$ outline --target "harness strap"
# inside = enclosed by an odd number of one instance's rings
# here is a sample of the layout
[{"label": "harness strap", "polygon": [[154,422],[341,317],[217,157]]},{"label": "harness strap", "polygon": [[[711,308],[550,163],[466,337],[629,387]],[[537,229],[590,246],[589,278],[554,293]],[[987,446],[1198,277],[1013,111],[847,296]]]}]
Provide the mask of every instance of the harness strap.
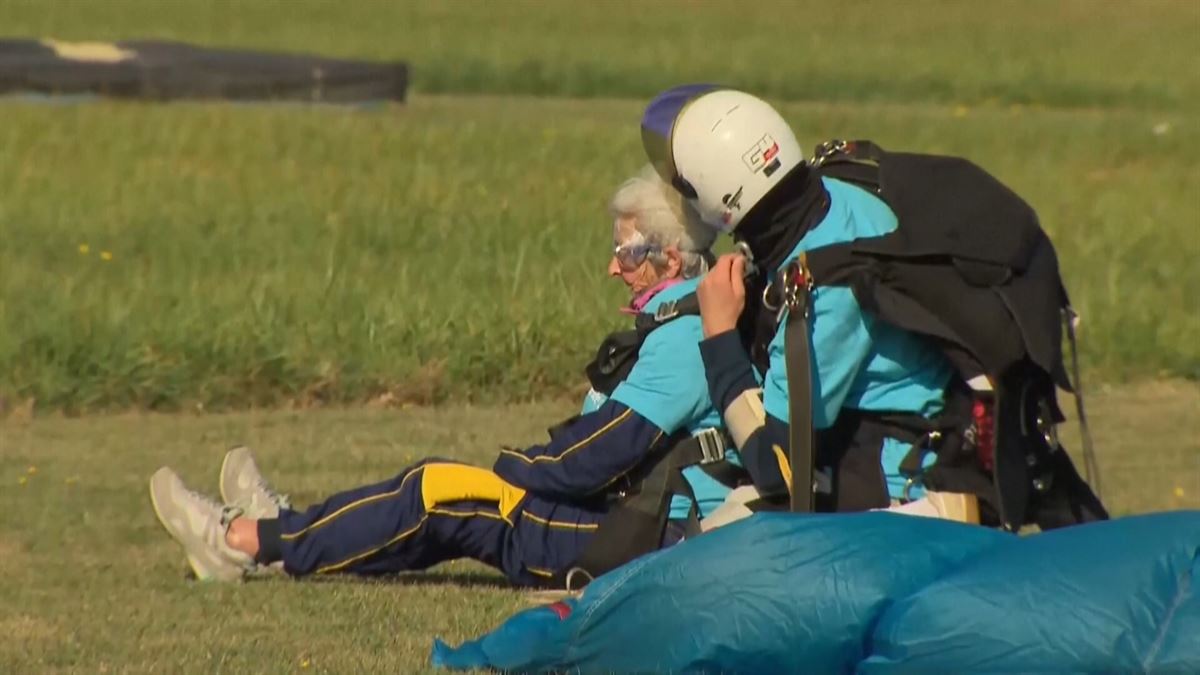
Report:
[{"label": "harness strap", "polygon": [[725,450],[729,443],[729,439],[721,429],[715,428],[706,428],[698,433],[680,441],[672,451],[672,459],[679,468],[695,465],[710,465],[725,461]]},{"label": "harness strap", "polygon": [[[699,466],[711,475],[730,476],[734,485],[745,475],[745,470],[734,466],[725,460],[726,436],[720,429],[710,428],[693,435],[683,437],[646,460],[646,470],[610,509],[607,515],[570,569],[581,569],[595,577],[660,547],[667,525],[672,497],[678,494],[688,498],[691,504],[684,528],[685,537],[700,533],[698,502],[690,485],[681,472],[689,466]],[[564,584],[567,580],[561,574],[555,577],[555,583]]]},{"label": "harness strap", "polygon": [[1069,304],[1065,308],[1063,314],[1066,332],[1070,349],[1074,400],[1080,427],[1083,449],[1086,478],[1097,497],[1102,498],[1102,492],[1100,482],[1100,474],[1083,400],[1083,388],[1078,360],[1075,325],[1078,315]]},{"label": "harness strap", "polygon": [[670,504],[672,475],[678,473],[673,467],[669,454],[655,463],[646,475],[613,506],[572,565],[554,578],[553,584],[561,587],[566,584],[565,574],[574,569],[582,569],[594,578],[659,547],[664,532]]},{"label": "harness strap", "polygon": [[747,481],[749,475],[745,468],[726,461],[718,463],[699,465],[701,469],[711,478],[728,488],[733,489],[743,484]]},{"label": "harness strap", "polygon": [[695,292],[676,299],[662,302],[653,312],[642,312],[637,314],[635,318],[635,329],[644,336],[660,326],[683,316],[698,316],[700,312],[699,300]]},{"label": "harness strap", "polygon": [[[675,471],[672,476],[670,488],[673,495],[681,495],[688,499],[689,503],[688,511],[682,527],[683,535],[685,539],[701,534],[699,503],[691,486],[683,476],[681,471]],[[666,527],[669,521],[669,510],[671,506],[671,500],[667,500],[666,505],[668,519],[664,517],[664,531],[663,538],[666,538]]]},{"label": "harness strap", "polygon": [[901,413],[867,414],[863,416],[880,429],[883,438],[892,438],[912,446],[898,467],[901,474],[913,478],[924,472],[924,458],[931,452],[938,453],[938,444],[947,436],[963,428],[968,421],[956,415],[945,414],[929,419],[913,413]]},{"label": "harness strap", "polygon": [[784,330],[785,350],[785,362],[788,385],[789,427],[789,445],[788,458],[792,475],[789,504],[791,512],[812,513],[815,509],[814,470],[815,466],[815,444],[812,415],[813,407],[810,347],[808,331],[808,321],[812,279],[806,270],[803,253],[801,258],[784,267],[777,282],[784,291],[780,311],[787,311]]}]

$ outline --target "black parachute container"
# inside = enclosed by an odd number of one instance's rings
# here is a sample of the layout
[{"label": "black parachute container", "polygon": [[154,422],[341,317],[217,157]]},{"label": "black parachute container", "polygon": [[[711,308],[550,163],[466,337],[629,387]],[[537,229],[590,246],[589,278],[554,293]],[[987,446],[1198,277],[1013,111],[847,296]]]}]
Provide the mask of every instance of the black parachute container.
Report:
[{"label": "black parachute container", "polygon": [[404,100],[408,81],[408,65],[401,62],[371,62],[327,58],[313,55],[205,48],[176,42],[154,41],[94,42],[60,42],[52,40],[0,39],[0,94],[29,93],[48,95],[92,95],[155,100],[189,99],[274,100],[332,103],[356,103]]}]

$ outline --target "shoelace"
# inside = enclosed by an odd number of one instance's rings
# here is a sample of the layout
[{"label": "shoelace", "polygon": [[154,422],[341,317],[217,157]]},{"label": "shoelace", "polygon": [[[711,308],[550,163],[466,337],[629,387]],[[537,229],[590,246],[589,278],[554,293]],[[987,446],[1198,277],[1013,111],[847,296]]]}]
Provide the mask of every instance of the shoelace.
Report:
[{"label": "shoelace", "polygon": [[221,509],[220,523],[223,529],[224,530],[228,530],[230,523],[237,518],[242,516],[245,510],[241,507],[233,505],[223,505]]},{"label": "shoelace", "polygon": [[257,488],[263,492],[278,508],[282,509],[291,510],[290,495],[280,493],[273,489],[261,476],[257,481]]}]

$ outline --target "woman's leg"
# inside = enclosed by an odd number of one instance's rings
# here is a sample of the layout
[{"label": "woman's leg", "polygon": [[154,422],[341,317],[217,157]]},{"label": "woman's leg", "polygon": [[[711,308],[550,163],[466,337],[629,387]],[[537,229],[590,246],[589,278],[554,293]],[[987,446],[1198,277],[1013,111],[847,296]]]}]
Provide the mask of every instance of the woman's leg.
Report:
[{"label": "woman's leg", "polygon": [[451,462],[428,460],[406,470],[390,480],[341,493],[304,511],[281,511],[279,518],[256,521],[241,518],[232,521],[226,539],[233,548],[254,556],[261,564],[282,560],[285,571],[296,576],[338,572],[374,574],[423,569],[443,561],[468,556],[497,567],[502,565],[510,524],[508,517],[524,493],[505,484],[489,470]]}]

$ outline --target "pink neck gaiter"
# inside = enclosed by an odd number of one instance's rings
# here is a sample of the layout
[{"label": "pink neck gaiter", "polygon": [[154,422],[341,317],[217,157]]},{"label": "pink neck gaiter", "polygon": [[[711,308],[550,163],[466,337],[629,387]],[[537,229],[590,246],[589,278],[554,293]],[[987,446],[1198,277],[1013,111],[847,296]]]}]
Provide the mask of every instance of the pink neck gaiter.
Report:
[{"label": "pink neck gaiter", "polygon": [[628,314],[637,314],[661,291],[682,281],[682,279],[674,278],[662,281],[642,293],[632,301],[628,306],[621,308],[621,311]]}]

